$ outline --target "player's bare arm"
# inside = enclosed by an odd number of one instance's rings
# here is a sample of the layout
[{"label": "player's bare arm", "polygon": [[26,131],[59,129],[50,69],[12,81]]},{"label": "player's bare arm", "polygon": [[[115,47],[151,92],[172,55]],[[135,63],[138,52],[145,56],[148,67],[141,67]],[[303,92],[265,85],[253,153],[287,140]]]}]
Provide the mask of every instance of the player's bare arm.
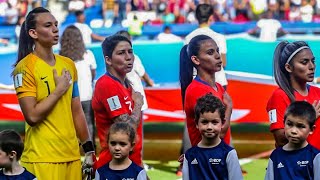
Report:
[{"label": "player's bare arm", "polygon": [[223,96],[223,103],[224,103],[226,107],[225,116],[225,123],[223,125],[220,135],[221,138],[224,138],[225,134],[226,134],[228,129],[230,126],[230,122],[232,111],[233,105],[232,100],[230,96],[226,91]]},{"label": "player's bare arm", "polygon": [[83,112],[81,104],[80,99],[79,97],[74,97],[72,100],[71,104],[71,108],[73,117],[73,121],[74,123],[77,136],[80,140],[82,142],[84,142],[91,138],[89,137],[89,133],[87,125],[85,118],[84,112]]},{"label": "player's bare arm", "polygon": [[51,111],[62,95],[67,91],[70,86],[70,82],[71,78],[69,72],[64,69],[61,76],[58,76],[56,70],[53,70],[54,77],[56,85],[56,89],[46,98],[39,102],[37,102],[36,97],[24,97],[19,99],[19,103],[24,116],[26,121],[30,126],[34,126],[39,123],[43,121],[45,118]]},{"label": "player's bare arm", "polygon": [[285,134],[284,129],[277,129],[272,131],[274,138],[276,142],[276,144],[279,148],[281,145],[281,147],[288,143],[288,141],[286,137],[285,138]]},{"label": "player's bare arm", "polygon": [[133,90],[132,94],[132,98],[134,102],[134,107],[132,111],[131,115],[125,114],[123,114],[114,118],[114,122],[121,121],[127,122],[131,124],[135,129],[139,126],[141,117],[141,110],[143,103],[143,96],[138,92],[134,92]]}]

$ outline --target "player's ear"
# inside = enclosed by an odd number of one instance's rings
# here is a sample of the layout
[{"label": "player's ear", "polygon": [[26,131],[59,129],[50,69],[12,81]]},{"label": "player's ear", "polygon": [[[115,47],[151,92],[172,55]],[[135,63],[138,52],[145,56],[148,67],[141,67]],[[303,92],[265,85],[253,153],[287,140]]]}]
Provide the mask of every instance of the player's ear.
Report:
[{"label": "player's ear", "polygon": [[194,64],[198,66],[200,63],[200,61],[198,57],[194,55],[190,57],[192,58],[191,59]]},{"label": "player's ear", "polygon": [[285,66],[286,72],[287,70],[290,74],[293,70],[292,69],[292,66],[290,64],[286,63]]},{"label": "player's ear", "polygon": [[30,29],[28,32],[29,36],[33,38],[33,39],[37,39],[38,35],[37,37],[37,31],[36,33],[35,29]]},{"label": "player's ear", "polygon": [[109,56],[105,56],[105,63],[109,66],[113,65],[112,64],[111,59]]},{"label": "player's ear", "polygon": [[12,151],[8,154],[10,159],[14,159],[15,158],[17,154],[16,151]]},{"label": "player's ear", "polygon": [[135,144],[135,142],[132,142],[131,145],[130,151],[133,151]]},{"label": "player's ear", "polygon": [[314,126],[310,127],[311,132],[310,130],[309,134],[313,134],[314,129],[315,131],[316,125],[312,125]]}]

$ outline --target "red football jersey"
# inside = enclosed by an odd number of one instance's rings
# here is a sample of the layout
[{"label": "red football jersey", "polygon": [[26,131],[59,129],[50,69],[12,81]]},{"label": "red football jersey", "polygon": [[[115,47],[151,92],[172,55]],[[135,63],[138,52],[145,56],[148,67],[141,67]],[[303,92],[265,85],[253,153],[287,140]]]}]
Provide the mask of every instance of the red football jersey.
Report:
[{"label": "red football jersey", "polygon": [[[270,131],[272,131],[278,129],[284,129],[284,116],[286,109],[290,104],[290,100],[289,98],[284,91],[280,88],[279,88],[274,91],[267,104],[267,108],[266,108],[269,115],[270,127]],[[320,99],[320,89],[316,87],[312,86],[308,86],[309,91],[307,96],[304,96],[295,91],[294,94],[296,101],[306,101],[312,104],[315,100],[319,101]],[[316,127],[314,130],[313,134],[310,134],[307,140],[312,145],[318,149],[320,149],[320,123],[319,118],[318,118],[315,123]]]},{"label": "red football jersey", "polygon": [[[212,94],[217,97],[223,102],[223,95],[225,92],[224,88],[218,83],[216,83],[217,89],[217,91],[210,86],[210,85],[203,81],[198,77],[196,77],[190,84],[187,88],[186,91],[185,96],[184,107],[186,115],[188,131],[190,140],[192,146],[196,146],[201,140],[201,135],[199,131],[196,127],[195,119],[195,115],[194,111],[197,99],[209,93],[213,93]],[[230,128],[229,128],[224,138],[224,141],[228,144],[230,144],[231,134]]]},{"label": "red football jersey", "polygon": [[[134,107],[134,103],[132,99],[132,87],[126,88],[121,84],[119,80],[107,73],[107,74],[99,78],[96,84],[92,100],[92,105],[94,112],[96,120],[96,125],[101,147],[102,149],[99,156],[99,160],[97,163],[97,168],[98,168],[110,161],[111,161],[112,157],[109,151],[107,141],[107,134],[110,127],[114,122],[113,118],[123,114],[127,114],[131,115],[132,111]],[[136,134],[136,143],[134,147],[133,152],[129,158],[138,165],[142,165],[142,122],[139,123]]]}]

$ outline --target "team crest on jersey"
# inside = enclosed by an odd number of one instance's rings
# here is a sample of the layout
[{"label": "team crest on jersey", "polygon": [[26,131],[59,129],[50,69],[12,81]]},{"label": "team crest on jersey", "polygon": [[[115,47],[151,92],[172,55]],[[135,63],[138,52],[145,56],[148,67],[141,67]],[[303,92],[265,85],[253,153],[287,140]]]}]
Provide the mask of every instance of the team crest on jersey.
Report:
[{"label": "team crest on jersey", "polygon": [[276,112],[277,114],[276,109],[273,109],[268,112],[269,118],[270,123],[273,124],[271,123],[276,123],[277,121],[277,116]]},{"label": "team crest on jersey", "polygon": [[116,94],[116,96],[113,96],[107,99],[107,101],[111,111],[113,111],[121,108],[122,107],[120,101],[119,102],[119,98]]},{"label": "team crest on jersey", "polygon": [[24,74],[20,73],[18,75],[17,73],[14,77],[14,87],[17,88],[22,86],[22,81],[23,83],[22,79],[22,75]]},{"label": "team crest on jersey", "polygon": [[222,159],[218,159],[210,158],[209,161],[211,164],[220,164],[221,160]]}]

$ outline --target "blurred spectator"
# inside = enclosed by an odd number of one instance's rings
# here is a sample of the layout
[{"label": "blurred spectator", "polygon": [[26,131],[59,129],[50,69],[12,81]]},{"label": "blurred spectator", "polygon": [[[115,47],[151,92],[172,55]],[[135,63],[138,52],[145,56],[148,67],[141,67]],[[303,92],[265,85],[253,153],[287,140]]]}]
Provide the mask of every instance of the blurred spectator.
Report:
[{"label": "blurred spectator", "polygon": [[175,17],[175,22],[173,23],[177,24],[181,24],[186,22],[185,16],[182,14],[181,13],[181,8],[180,10],[177,6],[174,10],[174,13],[173,13]]},{"label": "blurred spectator", "polygon": [[[268,7],[267,0],[249,0],[250,7],[251,13],[252,11],[250,19],[253,20],[259,20],[261,15],[266,11]],[[273,1],[275,0],[271,0],[269,1]]]},{"label": "blurred spectator", "polygon": [[290,4],[290,0],[279,0],[279,19],[282,20],[289,20]]},{"label": "blurred spectator", "polygon": [[312,17],[313,17],[314,10],[310,2],[308,1],[310,0],[301,0],[301,5],[300,9],[301,17],[302,22],[304,22],[308,23],[312,21]]},{"label": "blurred spectator", "polygon": [[18,19],[18,17],[19,13],[17,8],[16,5],[10,4],[12,3],[8,1],[7,4],[8,6],[6,10],[5,11],[6,23],[10,25],[13,25],[17,23]]},{"label": "blurred spectator", "polygon": [[104,25],[107,27],[109,27],[113,24],[114,16],[114,7],[115,1],[113,0],[103,0],[102,9],[104,21]]},{"label": "blurred spectator", "polygon": [[162,15],[162,19],[163,23],[167,24],[171,24],[175,22],[175,18],[174,14],[170,12],[170,8],[167,7],[165,10],[164,14]]},{"label": "blurred spectator", "polygon": [[92,39],[99,41],[103,41],[105,38],[96,34],[94,34],[91,28],[86,24],[85,23],[85,16],[83,11],[76,11],[75,13],[77,22],[74,25],[81,31],[83,38],[84,42],[86,46],[91,44],[92,43]]},{"label": "blurred spectator", "polygon": [[283,35],[287,33],[282,29],[281,24],[279,21],[273,18],[273,12],[269,10],[263,15],[264,17],[257,22],[257,26],[253,29],[248,31],[249,34],[257,34],[257,32],[261,32],[259,36],[261,41],[270,42],[276,41],[278,33]]},{"label": "blurred spectator", "polygon": [[249,5],[249,1],[247,0],[234,0],[234,4],[236,16],[235,17],[233,20],[235,22],[245,22],[250,20],[248,14]]},{"label": "blurred spectator", "polygon": [[289,20],[292,21],[299,21],[301,20],[300,5],[292,5],[290,9],[289,16]]},{"label": "blurred spectator", "polygon": [[130,2],[127,0],[115,0],[114,9],[114,23],[117,24],[121,24],[123,20],[125,20],[127,17],[127,13],[130,9]]},{"label": "blurred spectator", "polygon": [[164,29],[164,31],[159,34],[156,38],[159,42],[178,42],[183,40],[178,36],[175,35],[171,33],[171,29],[170,26],[165,26]]},{"label": "blurred spectator", "polygon": [[68,10],[69,12],[82,11],[85,9],[85,4],[83,0],[70,0],[68,6]]},{"label": "blurred spectator", "polygon": [[133,19],[130,23],[128,29],[129,34],[134,37],[142,35],[142,32],[143,22],[139,20],[137,16],[135,15],[134,14]]},{"label": "blurred spectator", "polygon": [[215,22],[224,22],[229,20],[229,14],[227,12],[227,8],[226,10],[227,4],[227,0],[218,0],[213,2],[214,14],[214,18]]},{"label": "blurred spectator", "polygon": [[276,19],[280,19],[279,9],[280,1],[276,0],[268,0],[267,3],[268,3],[267,5],[267,9],[264,11],[268,11],[267,10],[272,12],[274,18]]}]

